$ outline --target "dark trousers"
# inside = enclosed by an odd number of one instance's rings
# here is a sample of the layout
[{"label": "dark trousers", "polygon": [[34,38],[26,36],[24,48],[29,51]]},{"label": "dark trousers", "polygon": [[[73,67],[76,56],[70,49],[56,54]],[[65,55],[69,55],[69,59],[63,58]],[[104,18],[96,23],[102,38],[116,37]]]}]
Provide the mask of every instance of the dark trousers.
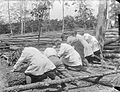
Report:
[{"label": "dark trousers", "polygon": [[100,59],[100,58],[90,55],[90,56],[85,57],[88,61],[90,63],[94,63],[99,64],[101,62]]},{"label": "dark trousers", "polygon": [[101,51],[99,50],[97,51],[95,51],[94,54],[95,55],[99,57],[100,59],[101,57]]},{"label": "dark trousers", "polygon": [[68,72],[63,63],[59,58],[59,57],[52,55],[54,56],[50,56],[49,59],[53,62],[56,67],[56,75],[61,78],[66,78],[67,76],[67,78],[72,76],[68,73]]},{"label": "dark trousers", "polygon": [[83,66],[79,65],[80,66],[71,66],[65,65],[65,66],[68,70],[77,71],[82,71],[86,70]]},{"label": "dark trousers", "polygon": [[30,82],[34,83],[37,82],[41,82],[42,81],[48,77],[52,80],[54,80],[56,76],[55,71],[56,70],[53,70],[49,71],[45,73],[42,75],[40,75],[36,76],[31,74],[27,74],[25,75],[30,76],[32,81]]},{"label": "dark trousers", "polygon": [[62,63],[61,65],[57,66],[56,71],[56,75],[61,78],[63,79],[66,78],[72,77],[68,72],[68,71]]}]

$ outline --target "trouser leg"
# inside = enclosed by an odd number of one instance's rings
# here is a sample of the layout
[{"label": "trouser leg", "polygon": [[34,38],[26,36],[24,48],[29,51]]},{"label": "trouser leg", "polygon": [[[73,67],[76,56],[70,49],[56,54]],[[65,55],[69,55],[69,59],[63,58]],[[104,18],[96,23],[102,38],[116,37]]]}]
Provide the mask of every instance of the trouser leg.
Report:
[{"label": "trouser leg", "polygon": [[[57,69],[57,72],[60,74],[58,76],[62,78],[65,79],[63,78],[67,78],[74,77],[70,74],[69,74],[68,70],[64,68],[66,67],[64,65],[60,65]],[[79,86],[78,81],[76,80],[72,82],[70,82],[72,85]],[[62,87],[66,87],[66,84],[64,83],[61,84]],[[61,76],[62,74],[62,77]]]},{"label": "trouser leg", "polygon": [[48,77],[45,75],[45,74],[37,76],[30,74],[26,74],[27,77],[28,75],[31,79],[31,83],[39,82],[42,81]]},{"label": "trouser leg", "polygon": [[85,57],[89,63],[93,63],[93,58],[90,56],[92,55],[88,56]]},{"label": "trouser leg", "polygon": [[68,72],[68,71],[63,64],[61,65],[59,65],[57,69],[58,74],[61,75],[62,75],[62,77],[60,76],[62,78],[67,78],[72,77]]},{"label": "trouser leg", "polygon": [[56,75],[55,72],[57,70],[53,69],[55,70],[52,70],[48,72],[45,73],[45,75],[49,77],[51,80],[55,80]]}]

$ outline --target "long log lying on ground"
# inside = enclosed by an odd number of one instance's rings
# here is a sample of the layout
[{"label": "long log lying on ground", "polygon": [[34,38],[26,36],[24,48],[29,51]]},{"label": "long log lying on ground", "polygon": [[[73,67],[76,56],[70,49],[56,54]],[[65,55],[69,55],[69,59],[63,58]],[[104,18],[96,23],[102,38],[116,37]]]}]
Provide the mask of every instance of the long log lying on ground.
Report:
[{"label": "long log lying on ground", "polygon": [[117,39],[106,41],[105,40],[104,46],[109,45],[107,44],[115,43],[115,42],[120,40],[120,38],[117,38]]},{"label": "long log lying on ground", "polygon": [[116,49],[120,49],[120,46],[104,46],[104,50],[111,50]]},{"label": "long log lying on ground", "polygon": [[118,50],[103,50],[103,53],[120,53],[120,49],[116,49]]},{"label": "long log lying on ground", "polygon": [[115,70],[115,66],[105,65],[97,64],[93,64],[95,65],[90,66],[96,68],[101,68],[108,69]]},{"label": "long log lying on ground", "polygon": [[119,37],[119,35],[113,34],[106,34],[105,37],[111,37],[115,38]]},{"label": "long log lying on ground", "polygon": [[112,43],[108,45],[110,46],[120,46],[120,43],[116,42],[117,43]]},{"label": "long log lying on ground", "polygon": [[[10,87],[3,89],[2,92],[7,92],[15,90],[18,91],[22,91],[26,90],[39,88],[44,86],[48,86],[54,84],[59,84],[73,81],[78,80],[84,80],[93,78],[97,77],[99,77],[93,81],[93,79],[91,80],[95,83],[96,82],[97,83],[104,84],[104,83],[100,83],[103,81],[99,82],[98,82],[101,78],[108,75],[120,73],[120,71],[116,71],[118,72],[110,72],[102,74],[90,75],[82,77],[81,76],[68,78],[63,79],[59,80],[53,80],[46,82],[39,82],[25,85],[22,85]],[[114,85],[110,84],[106,84],[105,82],[106,87],[107,86],[111,86],[111,87]]]},{"label": "long log lying on ground", "polygon": [[118,35],[118,32],[106,32],[105,35]]},{"label": "long log lying on ground", "polygon": [[107,53],[103,55],[105,58],[120,58],[120,54],[113,54]]}]

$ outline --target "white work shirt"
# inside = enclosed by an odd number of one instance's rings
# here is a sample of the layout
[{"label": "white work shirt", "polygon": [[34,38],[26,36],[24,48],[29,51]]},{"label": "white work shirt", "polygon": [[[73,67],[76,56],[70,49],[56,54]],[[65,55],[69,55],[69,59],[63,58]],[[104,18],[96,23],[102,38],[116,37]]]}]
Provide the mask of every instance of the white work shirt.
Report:
[{"label": "white work shirt", "polygon": [[92,45],[92,49],[94,53],[95,52],[99,50],[100,50],[100,46],[98,41],[97,40],[93,35],[90,43]]},{"label": "white work shirt", "polygon": [[58,53],[58,56],[61,57],[62,60],[64,64],[68,65],[69,66],[77,66],[82,65],[82,61],[80,56],[78,52],[70,45],[66,43],[61,43],[60,50]]},{"label": "white work shirt", "polygon": [[95,37],[91,35],[86,33],[85,35],[84,33],[84,37],[87,42],[88,42],[91,47],[93,51],[94,52],[100,50],[100,46],[98,41]]},{"label": "white work shirt", "polygon": [[55,69],[56,67],[48,58],[37,49],[33,47],[25,47],[23,51],[22,52],[21,56],[18,60],[14,66],[14,69],[17,69],[21,64],[21,63],[25,61],[26,63],[26,61],[30,63],[28,67],[25,72],[26,73],[28,73],[34,75],[40,75],[44,74],[44,73],[49,71]]},{"label": "white work shirt", "polygon": [[54,56],[52,55],[57,56],[57,53],[55,49],[53,48],[49,48],[49,47],[44,50],[44,55],[48,57],[52,56]]},{"label": "white work shirt", "polygon": [[71,44],[76,41],[76,37],[72,36],[69,36],[67,39],[67,43],[70,44]]},{"label": "white work shirt", "polygon": [[88,43],[84,38],[84,37],[78,34],[76,36],[77,41],[78,40],[83,44],[84,48],[84,55],[85,57],[88,56],[92,55],[93,53],[92,49],[90,45]]}]

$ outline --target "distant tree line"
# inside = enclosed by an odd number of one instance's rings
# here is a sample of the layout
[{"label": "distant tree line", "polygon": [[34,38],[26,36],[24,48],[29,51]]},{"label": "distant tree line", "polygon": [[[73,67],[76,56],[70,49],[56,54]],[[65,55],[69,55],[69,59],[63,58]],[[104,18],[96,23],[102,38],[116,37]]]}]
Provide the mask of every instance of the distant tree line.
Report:
[{"label": "distant tree line", "polygon": [[[84,22],[81,18],[81,20],[76,17],[75,18],[71,16],[67,16],[64,18],[65,20],[64,19],[65,23],[65,30],[70,31],[75,30],[73,29],[77,27],[80,28],[85,28],[86,25],[86,28],[90,29],[94,29],[96,25],[96,20],[93,15],[91,18],[92,19],[87,20],[85,24]],[[62,30],[62,20],[55,19],[51,19],[53,20],[43,22],[42,26],[43,28],[42,30],[43,32],[48,31],[58,31]],[[38,30],[38,21],[36,20],[29,20],[24,23],[26,23],[24,33],[37,32]],[[10,33],[10,29],[9,26],[10,28],[9,24],[1,23],[0,26],[0,34],[3,34]],[[21,26],[20,22],[16,22],[18,23],[13,23],[11,24],[12,28],[13,34],[19,34],[21,31]]]}]

